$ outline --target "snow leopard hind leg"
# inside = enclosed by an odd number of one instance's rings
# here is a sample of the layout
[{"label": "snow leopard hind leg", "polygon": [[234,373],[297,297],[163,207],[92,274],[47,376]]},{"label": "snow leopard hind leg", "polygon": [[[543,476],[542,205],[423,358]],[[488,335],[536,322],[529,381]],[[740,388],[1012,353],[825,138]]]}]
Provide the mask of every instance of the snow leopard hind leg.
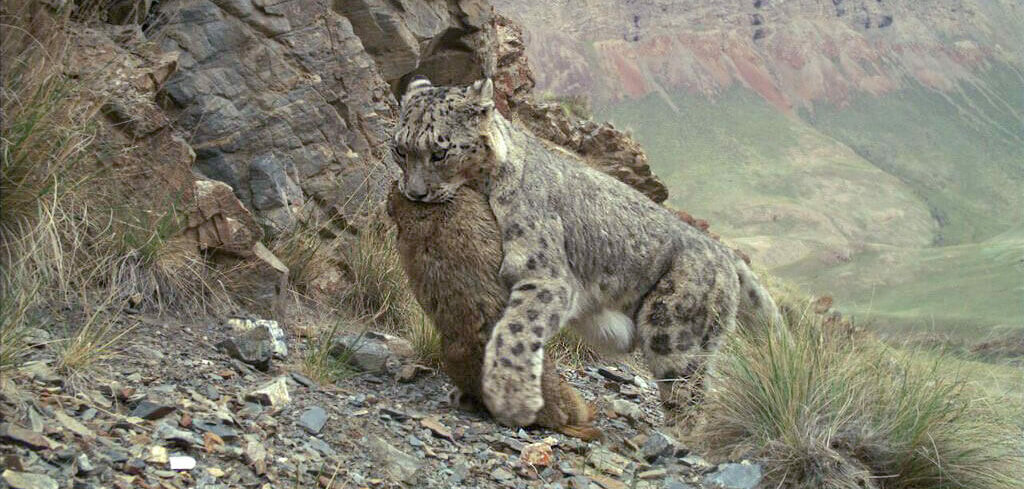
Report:
[{"label": "snow leopard hind leg", "polygon": [[697,253],[687,253],[677,258],[642,301],[636,315],[638,346],[642,353],[659,389],[668,424],[676,425],[692,422],[705,393],[705,378],[709,371],[710,363],[726,332],[735,327],[739,303],[740,283],[735,268],[722,251],[712,249]]}]

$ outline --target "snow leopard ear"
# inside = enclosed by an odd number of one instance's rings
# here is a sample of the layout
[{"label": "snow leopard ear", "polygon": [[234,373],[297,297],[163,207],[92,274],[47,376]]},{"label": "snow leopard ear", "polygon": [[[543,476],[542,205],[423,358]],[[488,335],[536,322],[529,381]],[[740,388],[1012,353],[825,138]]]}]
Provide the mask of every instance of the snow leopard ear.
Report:
[{"label": "snow leopard ear", "polygon": [[419,75],[415,75],[407,85],[405,93],[402,98],[402,102],[403,104],[413,95],[424,90],[432,87],[431,82],[425,76]]},{"label": "snow leopard ear", "polygon": [[492,80],[489,78],[476,81],[470,88],[469,93],[476,98],[476,101],[480,106],[489,108],[494,106],[494,89]]}]

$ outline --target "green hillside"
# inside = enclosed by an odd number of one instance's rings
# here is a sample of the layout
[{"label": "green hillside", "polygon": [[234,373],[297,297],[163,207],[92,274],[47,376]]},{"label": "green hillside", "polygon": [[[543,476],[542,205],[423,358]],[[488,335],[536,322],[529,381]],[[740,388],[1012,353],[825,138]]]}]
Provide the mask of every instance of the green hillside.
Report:
[{"label": "green hillside", "polygon": [[1024,327],[1024,242],[1021,238],[1024,227],[1024,91],[1020,76],[1008,69],[995,69],[980,78],[986,83],[943,94],[918,86],[880,97],[859,97],[843,108],[824,103],[790,116],[782,113],[751,92],[736,87],[711,101],[701,96],[674,95],[670,101],[657,96],[596,108],[596,114],[630,129],[647,150],[654,170],[670,188],[670,203],[711,221],[712,229],[748,251],[777,274],[811,291],[834,294],[841,308],[867,322],[887,327],[938,328],[970,334],[997,325]]},{"label": "green hillside", "polygon": [[951,332],[959,336],[981,339],[995,327],[1024,329],[1024,227],[1013,232],[1008,232],[980,243],[917,249],[900,249],[892,247],[875,247],[838,266],[822,269],[818,264],[808,261],[776,269],[778,275],[799,281],[809,290],[836,290],[843,302],[841,309],[884,329]]},{"label": "green hillside", "polygon": [[1024,206],[1024,78],[1008,69],[993,69],[982,76],[984,86],[962,85],[958,92],[942,93],[919,86],[882,97],[859,96],[849,107],[839,109],[829,104],[821,104],[801,114],[812,126],[848,146],[873,164],[903,181],[927,204],[935,219],[942,227],[936,238],[937,245],[979,242],[1001,233],[1021,223]]}]

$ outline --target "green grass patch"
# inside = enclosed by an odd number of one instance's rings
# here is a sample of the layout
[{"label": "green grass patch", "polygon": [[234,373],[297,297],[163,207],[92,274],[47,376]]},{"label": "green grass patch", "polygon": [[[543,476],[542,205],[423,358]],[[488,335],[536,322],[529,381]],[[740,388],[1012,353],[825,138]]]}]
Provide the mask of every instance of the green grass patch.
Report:
[{"label": "green grass patch", "polygon": [[670,202],[691,212],[709,216],[724,199],[729,205],[745,194],[757,199],[765,196],[786,195],[788,169],[779,166],[789,148],[797,144],[797,135],[788,119],[751,92],[733,88],[713,101],[698,96],[676,96],[670,101],[679,111],[674,110],[660,97],[655,95],[610,106],[595,107],[596,118],[611,120],[619,127],[631,131],[647,152],[653,170],[670,187]]},{"label": "green grass patch", "polygon": [[850,147],[869,162],[904,181],[929,206],[934,217],[942,226],[934,241],[939,245],[981,242],[1024,222],[1024,191],[1024,120],[1022,116],[1024,80],[1004,67],[997,67],[979,75],[985,86],[963,84],[958,92],[941,93],[916,85],[880,97],[862,96],[854,99],[848,107],[839,108],[828,104],[817,104],[812,111],[806,111],[801,115],[816,129]]},{"label": "green grass patch", "polygon": [[979,74],[980,84],[966,83],[950,93],[939,93],[918,85],[878,97],[860,96],[841,108],[822,103],[789,117],[744,88],[731,88],[712,99],[676,93],[667,101],[659,95],[596,107],[596,116],[632,130],[647,152],[653,169],[670,189],[670,204],[710,221],[713,231],[754,254],[774,272],[814,293],[834,295],[839,308],[883,329],[955,331],[974,336],[995,326],[1024,327],[1022,240],[1018,239],[1024,226],[1024,111],[1024,83],[1017,72],[998,66]]},{"label": "green grass patch", "polygon": [[[302,369],[305,375],[320,383],[331,383],[354,375],[356,371],[351,367],[349,361],[352,351],[343,349],[339,353],[335,348],[335,339],[339,333],[345,330],[343,325],[345,321],[339,318],[334,318],[329,327],[317,332],[307,345],[307,351],[303,358]],[[360,339],[365,332],[365,328],[360,334]]]},{"label": "green grass patch", "polygon": [[770,486],[810,488],[1016,488],[1024,484],[1020,425],[1004,410],[996,409],[971,388],[960,365],[954,359],[893,350],[867,337],[828,329],[810,316],[790,318],[787,325],[739,330],[723,347],[706,405],[707,422],[702,435],[717,455],[751,454],[764,460]]}]

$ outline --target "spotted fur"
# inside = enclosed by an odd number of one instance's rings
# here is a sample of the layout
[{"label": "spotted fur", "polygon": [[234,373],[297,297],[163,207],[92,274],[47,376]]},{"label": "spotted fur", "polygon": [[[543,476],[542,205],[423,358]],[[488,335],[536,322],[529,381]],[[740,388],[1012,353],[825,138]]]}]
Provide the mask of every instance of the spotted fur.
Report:
[{"label": "spotted fur", "polygon": [[544,362],[543,343],[563,327],[572,327],[603,349],[617,351],[641,349],[658,381],[666,406],[682,408],[699,401],[707,360],[726,331],[735,326],[738,316],[753,323],[757,316],[778,320],[778,309],[748,267],[725,246],[678,219],[672,212],[616,179],[592,169],[567,152],[554,150],[535,136],[494,111],[492,83],[486,79],[466,88],[434,87],[421,80],[405,95],[393,145],[403,169],[402,193],[414,201],[443,202],[451,199],[464,184],[486,194],[502,238],[502,259],[498,275],[509,291],[507,304],[486,345],[482,387],[485,405],[498,420],[509,425],[530,425],[544,405],[541,378]]}]

